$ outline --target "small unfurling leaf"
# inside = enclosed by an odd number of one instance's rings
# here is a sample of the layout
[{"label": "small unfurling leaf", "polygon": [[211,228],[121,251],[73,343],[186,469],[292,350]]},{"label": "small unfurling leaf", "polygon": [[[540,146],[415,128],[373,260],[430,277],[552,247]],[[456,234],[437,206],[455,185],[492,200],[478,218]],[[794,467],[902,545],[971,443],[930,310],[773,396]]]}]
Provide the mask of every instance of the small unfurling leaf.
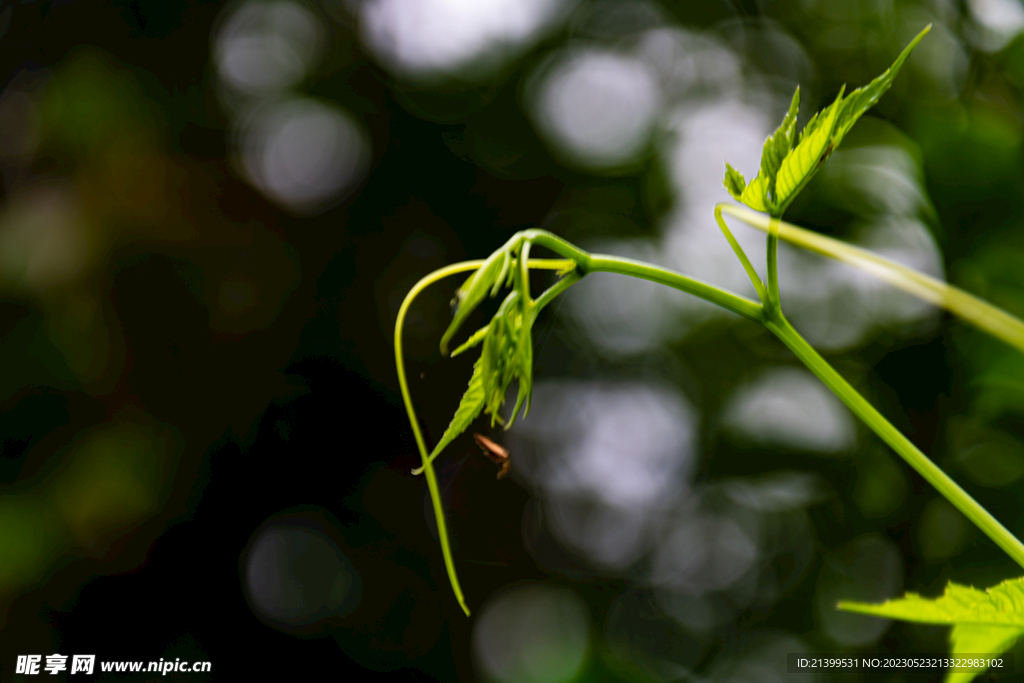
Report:
[{"label": "small unfurling leaf", "polygon": [[[525,303],[520,291],[514,290],[508,294],[489,324],[478,330],[450,355],[455,356],[482,342],[481,354],[475,364],[470,383],[450,424],[428,458],[432,461],[483,412],[490,414],[492,427],[496,422],[508,428],[513,424],[521,409],[525,407],[524,414],[529,412],[532,389],[532,317],[525,308]],[[499,413],[512,382],[516,380],[520,383],[515,408],[507,425]],[[412,471],[418,475],[422,468]]]},{"label": "small unfurling leaf", "polygon": [[723,183],[725,187],[734,198],[739,201],[746,187],[746,182],[744,176],[726,163],[726,174]]},{"label": "small unfurling leaf", "polygon": [[451,357],[456,357],[467,350],[476,346],[485,338],[489,330],[489,325],[476,331],[468,340],[451,352]]},{"label": "small unfurling leaf", "polygon": [[501,248],[493,253],[463,284],[456,293],[453,320],[443,335],[440,344],[442,355],[448,355],[448,344],[468,317],[488,295],[493,296],[497,293],[510,270],[512,254],[522,242],[522,238],[518,233]]}]

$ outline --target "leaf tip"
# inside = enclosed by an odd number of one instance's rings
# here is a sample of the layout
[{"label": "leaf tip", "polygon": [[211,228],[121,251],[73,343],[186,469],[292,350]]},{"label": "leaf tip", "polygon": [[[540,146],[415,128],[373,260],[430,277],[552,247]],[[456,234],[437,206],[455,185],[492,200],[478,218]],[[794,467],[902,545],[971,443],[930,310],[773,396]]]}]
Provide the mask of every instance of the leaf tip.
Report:
[{"label": "leaf tip", "polygon": [[741,201],[741,197],[746,187],[746,182],[744,177],[726,161],[726,172],[723,181],[723,185],[734,199]]}]

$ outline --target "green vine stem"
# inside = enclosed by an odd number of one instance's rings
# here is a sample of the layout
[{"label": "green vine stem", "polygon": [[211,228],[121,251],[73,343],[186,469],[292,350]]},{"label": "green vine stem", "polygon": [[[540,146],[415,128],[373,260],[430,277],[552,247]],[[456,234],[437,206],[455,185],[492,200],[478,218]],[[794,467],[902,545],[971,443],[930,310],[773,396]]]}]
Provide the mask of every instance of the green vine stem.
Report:
[{"label": "green vine stem", "polygon": [[869,427],[927,481],[1010,556],[1016,562],[1024,568],[1024,544],[1000,523],[887,420],[802,338],[787,320],[780,315],[779,319],[766,322],[766,326],[831,390]]},{"label": "green vine stem", "polygon": [[1024,568],[1024,544],[1009,531],[889,422],[804,340],[777,308],[772,314],[755,302],[662,268],[618,257],[591,255],[591,271],[615,272],[658,282],[696,295],[762,324],[774,334],[831,390],[870,428],[1015,561]]},{"label": "green vine stem", "polygon": [[[1024,321],[997,307],[954,286],[871,252],[793,225],[784,221],[778,221],[780,238],[792,244],[859,268],[894,286],[937,306],[942,307],[983,331],[1024,352]],[[723,203],[716,206],[716,217],[723,212],[767,233],[771,219],[767,216],[739,206]]]},{"label": "green vine stem", "polygon": [[[420,471],[425,473],[437,525],[439,538],[449,579],[456,597],[466,616],[471,615],[459,584],[451,552],[440,493],[436,477],[415,413],[407,383],[402,348],[402,331],[406,314],[414,299],[428,286],[449,276],[477,269],[483,264],[484,260],[473,260],[450,265],[435,271],[420,279],[407,294],[399,310],[396,321],[394,343],[397,373],[401,392],[423,465]],[[573,268],[575,262],[562,260],[535,259],[527,263],[532,268],[563,271]],[[542,306],[580,277],[571,274],[548,290],[533,306]]]},{"label": "green vine stem", "polygon": [[[541,245],[570,260],[520,260],[517,280],[525,282],[525,267],[562,271],[565,275],[527,307],[531,317],[563,291],[589,273],[601,272],[616,273],[660,283],[699,297],[767,327],[779,339],[872,430],[1014,560],[1024,568],[1024,545],[876,410],[798,333],[783,315],[778,304],[778,279],[773,258],[769,258],[769,286],[757,288],[761,303],[658,266],[618,256],[590,254],[544,230],[527,230],[519,235],[527,244]],[[859,264],[871,264],[878,275],[920,296],[922,292],[1002,339],[1021,322],[994,307],[941,282],[867,252],[809,234],[776,218],[769,218],[727,205],[718,205],[715,215],[727,238],[732,237],[720,214],[727,213],[769,232],[769,246],[780,237],[831,256]],[[426,287],[450,275],[477,269],[486,262],[479,260],[450,265],[424,277],[412,288],[401,305],[395,327],[395,351],[400,387],[423,465],[413,473],[425,472],[437,523],[442,552],[453,591],[466,614],[470,613],[459,585],[450,548],[436,476],[415,415],[407,385],[402,356],[401,332],[406,314],[413,300]],[[746,269],[750,263],[735,239],[728,239]],[[982,306],[986,315],[971,315],[970,306]],[[1020,348],[1013,335],[1009,334],[1009,342]],[[757,278],[749,267],[752,283]]]},{"label": "green vine stem", "polygon": [[779,289],[779,282],[777,266],[777,254],[779,234],[779,218],[772,216],[768,231],[767,246],[767,290],[768,302],[766,306],[768,316],[772,317],[776,314],[781,315],[781,303]]},{"label": "green vine stem", "polygon": [[719,203],[715,208],[715,218],[723,234],[733,250],[747,274],[762,304],[766,304],[768,301],[767,293],[761,280],[742,248],[737,241],[722,216],[723,209],[728,207],[729,205]]},{"label": "green vine stem", "polygon": [[763,306],[757,302],[693,278],[650,264],[623,257],[594,254],[589,257],[590,271],[622,274],[659,283],[692,294],[756,322],[764,324],[766,320]]}]

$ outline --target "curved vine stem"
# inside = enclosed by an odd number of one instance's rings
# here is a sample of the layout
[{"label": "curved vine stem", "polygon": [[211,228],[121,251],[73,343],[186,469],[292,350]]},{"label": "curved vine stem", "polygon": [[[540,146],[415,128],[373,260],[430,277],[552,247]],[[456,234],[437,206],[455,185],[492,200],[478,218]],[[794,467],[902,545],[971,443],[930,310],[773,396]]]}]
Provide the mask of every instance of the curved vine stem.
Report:
[{"label": "curved vine stem", "polygon": [[723,204],[718,204],[715,208],[715,218],[723,234],[741,263],[749,278],[757,294],[763,305],[768,303],[767,293],[763,284],[759,276],[749,260],[741,246],[735,238],[722,216],[723,207],[728,206]]},{"label": "curved vine stem", "polygon": [[[413,406],[405,372],[402,348],[402,332],[406,315],[413,301],[427,286],[452,275],[477,269],[483,264],[484,260],[474,260],[454,264],[440,269],[429,274],[418,281],[405,297],[397,315],[394,342],[397,372],[401,392],[423,465],[422,469],[425,474],[437,525],[439,538],[449,579],[458,602],[467,616],[471,615],[458,581],[447,532],[441,497],[436,477]],[[529,267],[553,270],[566,270],[574,265],[572,261],[541,259],[536,259],[528,263]]]}]

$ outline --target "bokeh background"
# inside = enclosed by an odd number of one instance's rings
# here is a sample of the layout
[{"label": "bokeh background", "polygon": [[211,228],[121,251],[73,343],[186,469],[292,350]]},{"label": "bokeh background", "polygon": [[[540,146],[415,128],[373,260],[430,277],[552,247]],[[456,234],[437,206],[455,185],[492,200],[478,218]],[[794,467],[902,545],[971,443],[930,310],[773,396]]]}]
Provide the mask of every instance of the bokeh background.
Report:
[{"label": "bokeh background", "polygon": [[[1024,36],[1024,6],[1017,0],[237,0],[0,1],[0,468],[0,672],[12,681],[17,654],[96,654],[100,660],[211,660],[212,674],[176,678],[362,676],[368,679],[561,683],[573,681],[784,681],[786,652],[941,653],[947,631],[835,612],[836,599],[882,600],[911,590],[935,596],[950,579],[983,587],[1022,572],[855,419],[762,328],[675,291],[602,273],[585,279],[547,310],[535,328],[536,388],[532,413],[508,432],[473,426],[512,450],[512,476],[501,481],[466,433],[438,461],[459,572],[474,616],[465,618],[450,593],[422,480],[408,473],[419,461],[398,390],[391,340],[396,312],[410,286],[436,267],[489,254],[518,229],[541,226],[594,251],[643,258],[753,297],[753,291],[712,219],[726,160],[752,178],[765,136],[779,123],[797,83],[803,94],[799,125],[836,95],[876,77],[925,24],[934,24],[889,91],[788,211],[789,221],[876,250],[1024,315]],[[782,299],[791,321],[862,393],[1015,533],[1024,534],[1024,357],[942,313],[847,267],[782,246]],[[455,278],[430,288],[412,307],[405,336],[410,386],[430,444],[439,439],[465,388],[473,358],[441,359],[436,343],[449,320]],[[734,225],[754,263],[764,263],[763,234]],[[924,671],[863,680],[934,680]]]}]

